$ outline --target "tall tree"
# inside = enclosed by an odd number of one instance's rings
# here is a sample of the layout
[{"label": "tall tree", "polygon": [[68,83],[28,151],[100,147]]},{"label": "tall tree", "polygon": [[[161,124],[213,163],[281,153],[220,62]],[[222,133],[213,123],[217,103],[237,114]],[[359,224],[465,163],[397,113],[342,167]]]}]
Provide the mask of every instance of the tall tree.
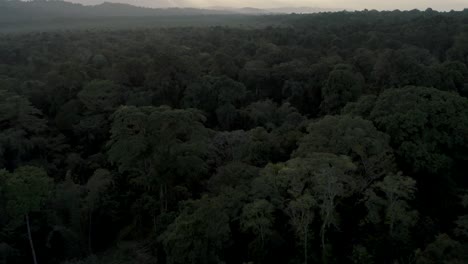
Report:
[{"label": "tall tree", "polygon": [[230,233],[229,218],[223,204],[223,199],[206,197],[199,200],[186,202],[183,209],[179,215],[167,229],[159,238],[163,245],[168,259],[168,263],[218,263],[223,260],[221,254],[227,243],[230,237]]},{"label": "tall tree", "polygon": [[37,158],[34,154],[41,150],[45,144],[44,133],[47,129],[46,122],[43,118],[42,114],[39,110],[32,106],[28,100],[21,96],[0,89],[0,166],[9,169],[13,169],[23,162]]},{"label": "tall tree", "polygon": [[397,174],[386,176],[383,180],[372,185],[371,188],[366,191],[366,206],[368,209],[368,220],[373,223],[384,223],[388,228],[388,232],[391,237],[407,237],[409,233],[408,229],[415,224],[417,217],[417,212],[411,209],[409,202],[414,199],[414,197],[416,190],[416,182],[411,178]]},{"label": "tall tree", "polygon": [[244,206],[241,216],[241,228],[245,231],[251,230],[254,234],[260,237],[261,245],[263,249],[265,241],[271,233],[274,220],[273,214],[274,208],[267,200],[261,199],[263,200],[256,200]]},{"label": "tall tree", "polygon": [[384,133],[377,130],[371,122],[358,117],[346,116],[328,116],[316,122],[311,122],[307,129],[309,133],[300,140],[298,149],[295,151],[294,156],[299,157],[306,157],[310,154],[316,152],[324,152],[350,156],[358,167],[362,176],[355,179],[357,185],[364,189],[375,180],[380,178],[389,172],[395,171],[394,157],[392,148],[390,146],[390,137]]},{"label": "tall tree", "polygon": [[47,198],[53,181],[48,177],[46,172],[40,168],[29,166],[19,168],[12,173],[10,173],[4,170],[0,172],[0,177],[4,178],[6,198],[8,199],[7,209],[13,221],[19,221],[19,219],[23,218],[26,224],[28,237],[34,264],[38,263],[31,230],[30,213],[39,211]]},{"label": "tall tree", "polygon": [[290,218],[291,225],[292,225],[295,231],[297,236],[302,240],[304,255],[304,263],[307,264],[308,262],[308,252],[309,244],[308,244],[311,234],[310,226],[314,220],[315,214],[316,201],[310,193],[306,193],[290,201],[287,207],[287,212]]},{"label": "tall tree", "polygon": [[364,78],[359,73],[353,72],[351,66],[347,65],[337,65],[332,72],[330,72],[328,79],[322,90],[322,101],[320,108],[323,113],[332,114],[337,113],[349,102],[357,100],[361,94],[364,88]]},{"label": "tall tree", "polygon": [[109,160],[117,165],[120,171],[130,173],[133,177],[133,183],[150,190],[159,189],[159,201],[162,212],[167,209],[167,198],[168,187],[179,184],[184,185],[196,184],[201,178],[205,177],[208,170],[208,162],[210,158],[209,137],[211,132],[202,125],[206,118],[197,111],[192,109],[186,110],[176,110],[166,107],[139,107],[122,107],[114,113],[109,145]]},{"label": "tall tree", "polygon": [[[372,120],[377,128],[391,135],[391,144],[400,160],[414,172],[424,172],[444,174],[450,173],[453,164],[464,159],[468,153],[466,131],[468,131],[468,101],[456,94],[442,91],[433,88],[417,87],[407,87],[399,89],[390,89],[383,92],[375,102],[373,108],[365,98],[347,109],[350,114],[370,114],[364,117]],[[369,111],[361,109],[364,108],[373,110]]]},{"label": "tall tree", "polygon": [[93,215],[97,209],[102,200],[103,195],[107,190],[112,182],[110,172],[104,169],[97,169],[87,182],[86,186],[87,194],[85,198],[88,216],[88,249],[90,254],[93,254],[92,238],[93,236]]},{"label": "tall tree", "polygon": [[123,96],[123,92],[121,87],[117,85],[110,81],[104,80],[94,80],[85,85],[84,88],[77,95],[79,99],[88,110],[88,111],[100,113],[105,112],[112,111],[122,102]]}]

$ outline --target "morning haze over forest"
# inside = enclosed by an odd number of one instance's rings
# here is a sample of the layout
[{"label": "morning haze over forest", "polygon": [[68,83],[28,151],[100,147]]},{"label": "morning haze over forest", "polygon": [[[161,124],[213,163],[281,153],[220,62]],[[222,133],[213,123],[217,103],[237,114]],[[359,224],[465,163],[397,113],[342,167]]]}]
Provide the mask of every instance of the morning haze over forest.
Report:
[{"label": "morning haze over forest", "polygon": [[377,0],[288,0],[199,0],[106,0],[70,0],[70,2],[79,3],[87,5],[91,5],[100,4],[104,2],[123,3],[132,5],[156,8],[179,7],[210,8],[214,7],[237,8],[242,8],[246,7],[272,9],[273,8],[292,8],[296,7],[323,8],[333,8],[353,10],[369,9],[388,10],[401,9],[401,10],[433,8],[433,9],[449,11],[450,10],[461,10],[467,6],[466,0],[399,0],[385,1]]},{"label": "morning haze over forest", "polygon": [[359,0],[311,1],[121,0],[77,0],[73,3],[55,0],[0,0],[0,264],[468,264],[468,0]]}]

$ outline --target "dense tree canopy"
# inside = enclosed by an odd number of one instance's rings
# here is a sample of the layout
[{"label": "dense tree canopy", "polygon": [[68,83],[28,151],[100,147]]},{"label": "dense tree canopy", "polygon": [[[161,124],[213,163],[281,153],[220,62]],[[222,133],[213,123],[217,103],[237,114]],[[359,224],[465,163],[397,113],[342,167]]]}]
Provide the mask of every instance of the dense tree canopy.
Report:
[{"label": "dense tree canopy", "polygon": [[[360,12],[340,12],[303,15],[296,14],[247,17],[243,26],[219,27],[197,27],[192,17],[166,17],[169,28],[138,28],[132,21],[125,30],[110,18],[101,20],[109,29],[91,29],[86,18],[78,23],[81,30],[0,34],[0,263],[102,264],[199,263],[385,263],[467,263],[468,227],[467,163],[468,159],[468,12],[404,11],[385,11],[365,10]],[[28,4],[0,0],[0,22],[5,21],[3,7]],[[59,8],[70,4],[52,1],[42,5]],[[42,25],[56,25],[60,19]],[[200,20],[224,18],[208,16]]]}]

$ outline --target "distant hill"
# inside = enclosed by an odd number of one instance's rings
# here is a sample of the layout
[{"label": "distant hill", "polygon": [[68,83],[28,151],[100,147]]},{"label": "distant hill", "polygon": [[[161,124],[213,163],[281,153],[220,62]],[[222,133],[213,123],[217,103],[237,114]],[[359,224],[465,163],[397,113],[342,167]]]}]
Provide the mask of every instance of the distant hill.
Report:
[{"label": "distant hill", "polygon": [[235,8],[215,6],[208,8],[212,10],[225,11],[229,11],[234,13],[247,14],[288,14],[295,13],[302,14],[311,13],[330,12],[334,12],[343,11],[343,9],[339,9],[310,7],[285,7],[275,8],[263,9],[247,7],[241,8]]},{"label": "distant hill", "polygon": [[[260,14],[283,13],[309,13],[330,12],[341,11],[344,9],[334,8],[305,7],[304,6],[296,7],[292,7],[288,6],[284,7],[262,9],[251,7],[235,8],[227,6],[212,6],[205,9],[223,11],[227,11],[244,14]],[[132,0],[131,3],[133,6],[137,6],[153,8],[170,8],[188,6],[190,1],[180,0],[176,1],[166,0]],[[124,3],[129,1],[127,0],[65,0],[75,3],[86,5],[97,5],[101,4],[105,1],[112,3]],[[178,6],[174,3],[176,2]]]},{"label": "distant hill", "polygon": [[[179,6],[175,6],[171,0],[131,0],[131,5],[140,7],[155,8],[166,8],[181,7]],[[130,1],[120,0],[65,0],[65,1],[86,5],[99,5],[103,3],[103,2],[114,3],[127,3]]]},{"label": "distant hill", "polygon": [[98,5],[87,6],[85,5],[61,1],[30,1],[26,2],[15,0],[12,1],[0,0],[0,22],[5,21],[34,20],[47,18],[49,19],[59,17],[71,18],[116,17],[137,17],[160,16],[202,15],[214,14],[232,14],[232,11],[188,8],[158,8],[158,9],[139,7],[126,4],[114,3],[110,3],[106,2]]},{"label": "distant hill", "polygon": [[[163,8],[151,8],[119,3],[115,3],[119,0],[108,0],[113,2],[106,2],[98,4],[101,0],[77,0],[81,3],[75,3],[53,0],[49,1],[43,0],[30,1],[8,0],[0,0],[0,21],[21,20],[32,20],[59,17],[71,18],[110,17],[137,17],[160,16],[208,15],[216,15],[239,14],[249,15],[268,14],[291,13],[313,13],[329,11],[340,11],[335,9],[307,8],[285,8],[261,9],[248,7],[242,8],[214,7],[205,9],[169,7]],[[137,0],[134,4],[147,5],[152,0]],[[164,0],[162,1],[157,1],[158,5],[167,6],[169,1]]]},{"label": "distant hill", "polygon": [[[283,7],[281,8],[276,8],[268,9],[269,12],[274,13],[296,13],[301,14],[311,13],[330,12],[337,12],[342,11],[345,9],[333,8],[328,8],[308,7]],[[351,11],[352,10],[346,9],[347,11]]]},{"label": "distant hill", "polygon": [[243,11],[187,8],[148,8],[138,7],[126,4],[112,3],[104,3],[90,6],[62,1],[38,1],[0,0],[0,33],[65,30],[80,29],[120,29],[166,27],[192,27],[221,26],[262,27],[281,23],[278,19],[273,20],[268,16],[260,16],[260,11],[251,13]]},{"label": "distant hill", "polygon": [[[90,5],[55,0],[48,1],[44,0],[27,1],[13,0],[0,0],[0,33],[8,32],[85,28],[121,28],[187,26],[245,26],[258,27],[282,24],[279,17],[271,18],[270,14],[299,13],[313,13],[337,10],[313,8],[290,8],[260,9],[247,7],[243,8],[214,7],[205,9],[168,7],[169,8],[148,8],[135,6],[127,4],[106,2],[95,5],[91,5],[101,0],[76,0]],[[136,0],[135,3],[144,4],[144,0]],[[166,5],[166,0],[157,2]]]}]

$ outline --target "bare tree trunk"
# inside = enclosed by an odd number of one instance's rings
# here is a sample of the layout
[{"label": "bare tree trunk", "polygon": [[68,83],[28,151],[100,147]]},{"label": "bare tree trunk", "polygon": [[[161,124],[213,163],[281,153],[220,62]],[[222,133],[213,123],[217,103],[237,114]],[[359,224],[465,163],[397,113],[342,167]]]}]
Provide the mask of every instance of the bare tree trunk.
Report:
[{"label": "bare tree trunk", "polygon": [[165,211],[164,209],[165,213],[168,209],[168,201],[167,192],[168,194],[167,188],[167,184],[164,184],[164,207]]},{"label": "bare tree trunk", "polygon": [[264,249],[264,236],[263,229],[264,228],[260,227],[260,233],[262,245],[262,249]]},{"label": "bare tree trunk", "polygon": [[307,264],[308,255],[307,250],[308,244],[307,246],[308,234],[308,223],[307,226],[305,228],[304,246],[304,258],[305,264]]},{"label": "bare tree trunk", "polygon": [[160,206],[160,213],[164,213],[165,211],[165,200],[164,202],[165,196],[164,191],[164,187],[161,183],[160,188],[159,194]]},{"label": "bare tree trunk", "polygon": [[92,247],[92,218],[93,210],[91,209],[89,209],[88,215],[89,213],[88,220],[88,246],[89,254],[91,255],[93,254]]},{"label": "bare tree trunk", "polygon": [[29,241],[32,253],[33,260],[34,264],[38,264],[36,256],[36,254],[33,241],[32,238],[31,229],[30,227],[29,216],[27,212],[26,215],[25,214],[27,228]]},{"label": "bare tree trunk", "polygon": [[[327,227],[329,224],[329,218],[331,213],[328,209],[322,225],[321,230],[321,235],[322,253],[322,259],[323,263],[328,263],[326,253],[326,249],[325,240]],[[330,208],[334,208],[333,203],[331,203]]]}]

